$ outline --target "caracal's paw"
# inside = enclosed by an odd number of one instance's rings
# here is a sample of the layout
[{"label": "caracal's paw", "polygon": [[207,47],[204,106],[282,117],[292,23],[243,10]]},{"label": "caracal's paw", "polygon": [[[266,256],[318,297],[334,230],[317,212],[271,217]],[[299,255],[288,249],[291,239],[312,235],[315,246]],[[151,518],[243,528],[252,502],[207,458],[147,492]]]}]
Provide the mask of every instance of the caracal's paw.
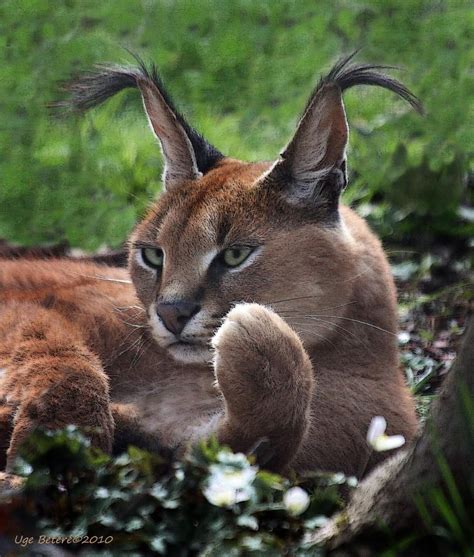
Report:
[{"label": "caracal's paw", "polygon": [[256,358],[259,364],[262,358],[272,360],[279,356],[286,360],[295,356],[303,357],[304,349],[299,337],[281,317],[271,309],[256,303],[239,303],[228,313],[223,323],[216,333],[212,341],[212,345],[215,350],[218,365],[222,360],[227,361],[242,357],[248,364],[252,363],[251,358]]},{"label": "caracal's paw", "polygon": [[32,433],[38,429],[56,430],[64,428],[69,425],[76,425],[90,440],[92,445],[107,453],[111,454],[114,434],[114,424],[112,415],[108,406],[98,406],[77,403],[81,407],[78,411],[62,412],[62,408],[55,404],[45,405],[41,398],[34,401],[28,401],[19,406],[12,421],[12,432],[9,447],[6,453],[6,470],[10,471],[14,468],[14,464],[21,447]]},{"label": "caracal's paw", "polygon": [[253,303],[243,303],[235,306],[227,315],[224,322],[215,335],[212,342],[215,352],[215,373],[218,384],[226,400],[228,408],[240,413],[255,410],[255,405],[261,408],[261,404],[269,399],[280,402],[289,402],[295,397],[301,397],[300,402],[302,406],[311,393],[313,384],[313,373],[311,363],[299,337],[283,319],[273,311],[265,306]]}]

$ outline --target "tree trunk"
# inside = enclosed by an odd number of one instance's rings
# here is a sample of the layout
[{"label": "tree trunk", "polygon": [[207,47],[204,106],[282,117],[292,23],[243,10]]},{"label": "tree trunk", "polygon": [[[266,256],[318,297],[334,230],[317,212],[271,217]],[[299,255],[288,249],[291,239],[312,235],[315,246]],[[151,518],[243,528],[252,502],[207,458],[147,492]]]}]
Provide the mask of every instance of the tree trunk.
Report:
[{"label": "tree trunk", "polygon": [[[433,405],[427,422],[416,440],[408,447],[375,469],[357,488],[345,510],[336,516],[311,539],[338,555],[355,555],[354,546],[365,547],[361,554],[370,555],[377,541],[377,532],[381,532],[381,527],[398,537],[405,534],[421,533],[425,526],[422,515],[437,518],[437,509],[430,496],[435,489],[442,491],[452,507],[462,515],[473,510],[474,488],[474,319],[470,319],[460,352],[444,383],[441,391]],[[426,511],[420,514],[420,508]]]}]

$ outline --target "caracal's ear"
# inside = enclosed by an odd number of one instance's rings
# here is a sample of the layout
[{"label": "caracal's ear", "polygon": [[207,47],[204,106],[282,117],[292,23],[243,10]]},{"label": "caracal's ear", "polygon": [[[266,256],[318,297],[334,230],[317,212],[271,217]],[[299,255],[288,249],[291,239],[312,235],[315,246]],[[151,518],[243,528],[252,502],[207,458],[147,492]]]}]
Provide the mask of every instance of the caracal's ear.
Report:
[{"label": "caracal's ear", "polygon": [[145,76],[136,79],[137,85],[141,92],[145,110],[150,126],[160,143],[165,161],[163,179],[166,189],[170,189],[181,184],[187,180],[193,180],[202,176],[197,165],[196,156],[189,138],[185,131],[154,81]]},{"label": "caracal's ear", "polygon": [[149,70],[137,56],[138,68],[118,66],[98,66],[95,71],[84,74],[66,86],[71,95],[68,100],[57,104],[81,111],[97,106],[122,89],[133,87],[140,89],[146,114],[151,127],[161,146],[165,161],[164,182],[166,189],[172,189],[186,181],[198,178],[212,168],[224,156],[211,145],[195,130],[189,125],[173,104],[154,66]]},{"label": "caracal's ear", "polygon": [[422,111],[421,105],[417,99],[407,88],[397,81],[377,71],[388,66],[360,65],[349,65],[355,53],[338,62],[326,77],[322,78],[311,96],[293,137],[271,169],[260,180],[260,185],[279,190],[289,203],[301,206],[309,206],[327,211],[328,216],[337,215],[339,197],[347,182],[346,171],[346,148],[349,131],[342,96],[343,91],[356,85],[375,85],[391,90],[407,101],[418,111]]}]

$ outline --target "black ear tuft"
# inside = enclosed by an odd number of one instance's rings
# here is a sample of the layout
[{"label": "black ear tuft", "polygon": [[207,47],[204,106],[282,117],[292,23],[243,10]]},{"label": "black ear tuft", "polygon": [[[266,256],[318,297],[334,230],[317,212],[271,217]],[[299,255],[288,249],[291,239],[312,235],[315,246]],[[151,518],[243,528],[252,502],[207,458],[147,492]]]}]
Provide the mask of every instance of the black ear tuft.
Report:
[{"label": "black ear tuft", "polygon": [[139,67],[132,67],[116,65],[98,65],[95,70],[83,74],[66,85],[65,90],[69,93],[69,97],[64,101],[56,103],[56,107],[82,112],[99,105],[120,91],[127,88],[138,88],[138,81],[143,79],[152,83],[158,90],[176,119],[185,132],[193,148],[197,166],[199,171],[204,174],[217,164],[225,156],[213,146],[206,141],[195,129],[191,127],[176,107],[165,87],[154,63],[147,67],[141,58],[134,55]]},{"label": "black ear tuft", "polygon": [[349,55],[340,59],[337,62],[326,76],[322,77],[311,98],[326,84],[336,83],[342,92],[354,86],[362,85],[377,86],[392,91],[410,104],[418,113],[423,114],[424,110],[420,101],[407,87],[397,80],[377,70],[384,70],[397,69],[396,67],[385,65],[361,64],[350,64],[358,51],[355,51]]}]

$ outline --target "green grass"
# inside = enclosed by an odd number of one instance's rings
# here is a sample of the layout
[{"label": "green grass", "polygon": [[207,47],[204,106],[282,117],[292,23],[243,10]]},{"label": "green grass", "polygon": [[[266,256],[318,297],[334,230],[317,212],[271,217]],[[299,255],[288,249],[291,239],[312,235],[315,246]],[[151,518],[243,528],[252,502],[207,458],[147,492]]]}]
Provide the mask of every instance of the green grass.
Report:
[{"label": "green grass", "polygon": [[158,148],[147,129],[138,95],[131,90],[80,120],[53,120],[45,106],[59,97],[58,82],[100,61],[131,62],[125,47],[158,64],[177,101],[195,125],[226,154],[250,160],[274,158],[287,141],[309,94],[320,75],[340,56],[361,47],[360,60],[404,66],[405,72],[396,72],[425,102],[428,117],[421,118],[389,93],[367,88],[347,92],[346,101],[351,128],[349,159],[352,181],[346,200],[357,203],[383,235],[446,235],[463,238],[473,232],[468,210],[460,217],[459,208],[469,203],[465,180],[471,154],[468,102],[473,76],[467,71],[471,50],[472,11],[466,1],[392,0],[252,1],[246,0],[150,1],[131,4],[128,0],[68,0],[52,3],[41,0],[7,0],[0,5],[0,103],[3,117],[0,129],[0,235],[22,243],[55,242],[67,238],[73,245],[93,249],[105,243],[114,247],[121,243],[138,217],[160,188],[161,162]]}]

